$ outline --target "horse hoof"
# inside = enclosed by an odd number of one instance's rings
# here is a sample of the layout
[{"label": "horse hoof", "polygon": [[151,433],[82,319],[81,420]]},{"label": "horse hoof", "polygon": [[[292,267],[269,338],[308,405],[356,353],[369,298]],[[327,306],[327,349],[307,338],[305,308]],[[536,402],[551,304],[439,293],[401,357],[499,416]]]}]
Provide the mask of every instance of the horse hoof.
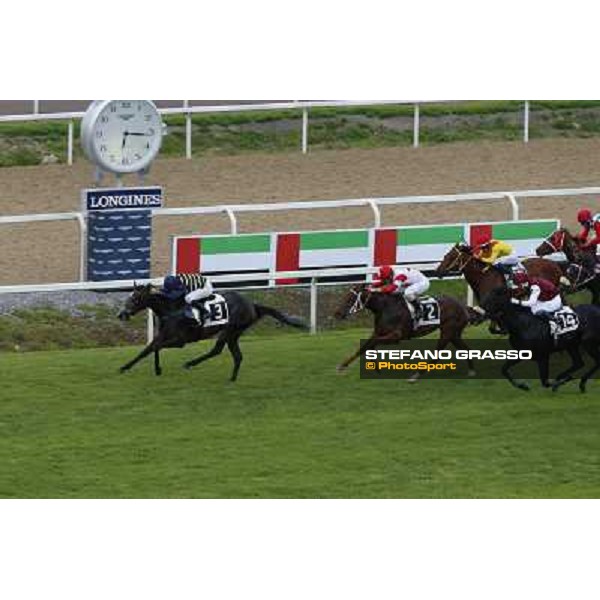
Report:
[{"label": "horse hoof", "polygon": [[161,376],[162,374],[162,370],[157,370],[156,372],[155,370],[155,375],[157,376]]},{"label": "horse hoof", "polygon": [[122,367],[119,369],[119,373],[122,374],[126,373],[128,370],[128,368],[126,367]]},{"label": "horse hoof", "polygon": [[586,392],[586,388],[585,384],[581,383],[580,382],[579,388],[581,393],[585,393]]},{"label": "horse hoof", "polygon": [[183,369],[188,370],[190,370],[191,369],[193,365],[188,362],[187,362],[183,364]]},{"label": "horse hoof", "polygon": [[347,367],[342,365],[338,365],[336,368],[336,372],[339,374],[342,374],[346,372]]},{"label": "horse hoof", "polygon": [[521,383],[517,385],[518,388],[524,391],[530,391],[530,386],[526,383]]}]

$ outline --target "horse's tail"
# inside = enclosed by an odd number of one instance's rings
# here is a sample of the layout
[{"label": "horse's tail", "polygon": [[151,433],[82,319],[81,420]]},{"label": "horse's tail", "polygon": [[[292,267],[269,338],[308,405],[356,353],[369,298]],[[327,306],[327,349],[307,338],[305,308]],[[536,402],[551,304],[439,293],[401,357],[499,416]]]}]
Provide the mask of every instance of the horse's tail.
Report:
[{"label": "horse's tail", "polygon": [[296,316],[287,315],[273,308],[259,304],[255,304],[254,306],[259,319],[265,316],[269,316],[284,324],[297,328],[305,330],[309,330],[309,326],[300,318]]},{"label": "horse's tail", "polygon": [[471,325],[478,325],[484,322],[488,318],[485,312],[482,308],[478,307],[473,307],[467,306],[465,307],[470,326]]}]

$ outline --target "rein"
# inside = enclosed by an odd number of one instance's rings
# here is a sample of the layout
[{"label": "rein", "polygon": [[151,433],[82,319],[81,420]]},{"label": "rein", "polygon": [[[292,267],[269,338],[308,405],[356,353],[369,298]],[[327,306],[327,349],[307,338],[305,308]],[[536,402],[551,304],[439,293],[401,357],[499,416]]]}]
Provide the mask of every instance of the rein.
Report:
[{"label": "rein", "polygon": [[565,238],[565,232],[561,231],[558,237],[559,238],[556,245],[552,243],[552,239],[557,235],[554,233],[550,236],[544,240],[543,244],[547,244],[553,252],[551,253],[562,252],[563,250]]},{"label": "rein", "polygon": [[[462,272],[474,257],[469,254],[463,254],[459,248],[455,246],[452,249],[453,252],[456,252],[457,256],[445,270],[449,272],[455,270]],[[467,259],[462,263],[458,262],[464,258]],[[459,263],[457,266],[455,269],[455,263]]]}]

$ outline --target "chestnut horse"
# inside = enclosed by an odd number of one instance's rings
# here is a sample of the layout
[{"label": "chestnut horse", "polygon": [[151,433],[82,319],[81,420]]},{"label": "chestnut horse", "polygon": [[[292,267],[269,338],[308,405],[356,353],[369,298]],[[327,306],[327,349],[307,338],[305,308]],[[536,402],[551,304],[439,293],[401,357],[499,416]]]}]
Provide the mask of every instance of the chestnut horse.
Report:
[{"label": "chestnut horse", "polygon": [[[452,273],[461,273],[473,291],[478,303],[493,289],[506,287],[504,276],[499,270],[478,259],[474,256],[472,247],[465,243],[456,243],[445,255],[435,272],[438,277]],[[562,270],[557,264],[550,260],[539,258],[529,258],[522,261],[522,265],[530,276],[547,279],[559,287],[561,282]]]},{"label": "chestnut horse", "polygon": [[[439,329],[441,334],[437,344],[437,350],[444,349],[450,342],[456,349],[469,349],[462,337],[462,334],[467,325],[482,322],[481,315],[455,298],[447,296],[437,297],[440,313],[440,324],[414,328],[412,316],[403,297],[399,295],[390,295],[371,291],[368,284],[360,284],[351,288],[334,314],[337,319],[343,319],[366,308],[374,314],[375,319],[373,332],[369,339],[362,343],[357,351],[352,354],[337,366],[338,371],[343,371],[357,358],[367,350],[374,348],[380,343],[422,337]],[[475,374],[472,361],[468,359],[469,377]],[[413,382],[417,380],[420,373],[416,372],[408,381]]]},{"label": "chestnut horse", "polygon": [[595,247],[587,250],[580,247],[577,239],[565,228],[560,228],[554,232],[540,244],[536,250],[536,254],[540,257],[559,252],[564,253],[570,264],[566,271],[566,276],[569,280],[572,292],[582,289],[587,289],[592,293],[592,304],[600,304],[600,274],[595,272],[596,260]]}]

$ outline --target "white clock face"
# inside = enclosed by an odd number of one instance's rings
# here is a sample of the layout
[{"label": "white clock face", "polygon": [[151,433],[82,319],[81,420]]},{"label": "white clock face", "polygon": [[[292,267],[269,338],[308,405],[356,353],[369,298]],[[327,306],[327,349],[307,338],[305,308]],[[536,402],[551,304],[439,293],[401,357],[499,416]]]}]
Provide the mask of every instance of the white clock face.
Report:
[{"label": "white clock face", "polygon": [[160,115],[151,101],[128,101],[114,100],[102,103],[90,124],[88,146],[91,156],[102,167],[110,171],[121,173],[138,172],[148,166],[158,153],[162,139],[162,123]]}]

